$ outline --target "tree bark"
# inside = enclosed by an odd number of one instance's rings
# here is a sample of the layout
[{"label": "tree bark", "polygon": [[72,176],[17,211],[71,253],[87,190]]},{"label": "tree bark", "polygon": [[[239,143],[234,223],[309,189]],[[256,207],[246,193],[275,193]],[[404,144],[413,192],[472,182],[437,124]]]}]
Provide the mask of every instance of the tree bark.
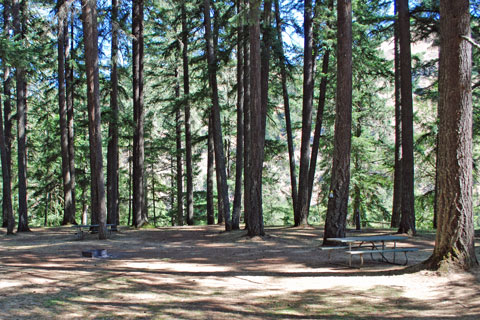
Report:
[{"label": "tree bark", "polygon": [[176,181],[175,169],[174,171],[175,165],[174,158],[171,154],[169,158],[170,164],[170,185],[171,189],[170,196],[170,209],[171,225],[174,226],[176,225],[176,221],[175,206],[175,193],[174,193]]},{"label": "tree bark", "polygon": [[87,189],[85,184],[81,184],[81,188],[82,192],[81,196],[82,202],[82,219],[81,217],[82,224],[87,224],[88,218],[88,205],[86,195],[86,189]]},{"label": "tree bark", "polygon": [[[435,183],[434,202],[434,206],[433,219],[432,223],[434,229],[437,229],[438,223],[438,170],[436,170],[435,177]],[[438,132],[437,134],[437,135],[436,143],[437,147],[436,168],[438,168],[438,142],[439,144]],[[437,118],[439,118],[439,114],[437,114]]]},{"label": "tree bark", "polygon": [[99,226],[99,239],[106,239],[106,208],[102,153],[101,120],[99,78],[98,45],[97,15],[96,10],[96,1],[92,0],[82,0],[82,15],[84,34],[84,40],[87,80],[87,95],[89,126],[90,157],[91,175],[92,223],[98,222]]},{"label": "tree bark", "polygon": [[[249,34],[249,23],[245,23],[243,29],[243,36],[244,40],[243,45],[243,51],[244,61],[243,66],[244,80],[243,84],[244,92],[244,100],[243,104],[244,110],[244,130],[243,128],[244,136],[243,160],[244,170],[244,215],[245,229],[248,229],[248,221],[250,209],[250,195],[248,191],[250,188],[250,152],[249,148],[251,139],[250,122],[250,63]],[[249,5],[249,1],[244,0],[244,12],[248,12]],[[248,21],[248,15],[244,18]]]},{"label": "tree bark", "polygon": [[51,194],[49,191],[47,194],[45,206],[44,215],[44,227],[47,227],[48,225],[48,214],[49,208],[51,201]]},{"label": "tree bark", "polygon": [[[244,69],[243,62],[244,64],[243,41],[244,43],[243,29],[244,19],[240,16],[237,28],[237,105],[237,111],[236,158],[235,187],[232,220],[232,230],[239,230],[242,195],[242,181],[243,165],[244,123],[243,119],[244,107],[243,102],[244,104]],[[236,0],[237,14],[241,15],[243,4],[242,0]]]},{"label": "tree bark", "polygon": [[[261,28],[262,39],[261,40],[261,108],[261,125],[262,123],[261,139],[265,140],[266,128],[266,122],[268,106],[269,75],[270,65],[270,54],[272,42],[271,17],[272,11],[272,0],[264,0],[262,19]],[[262,152],[262,167],[263,165],[263,150]],[[265,144],[263,141],[263,145]]]},{"label": "tree bark", "polygon": [[[17,230],[19,232],[30,231],[28,224],[27,199],[27,166],[26,143],[26,94],[25,69],[21,61],[16,67],[16,80],[17,102],[17,142],[18,164],[18,212],[19,220]],[[20,9],[25,6],[23,1],[13,0],[12,3],[12,11],[14,31],[15,36],[17,36],[17,41],[23,41],[24,35],[24,27],[23,23],[25,11]]]},{"label": "tree bark", "polygon": [[323,245],[335,244],[326,239],[333,237],[345,237],[346,233],[346,222],[349,194],[350,172],[351,142],[352,104],[352,11],[351,0],[339,0],[337,6],[338,27],[337,36],[337,94],[333,162],[331,184],[329,194],[327,214],[326,219]]},{"label": "tree bark", "polygon": [[399,31],[396,1],[395,4],[395,14],[396,18],[394,24],[394,58],[395,80],[394,78],[395,86],[395,149],[394,172],[394,181],[393,200],[391,226],[393,228],[399,228],[401,216],[402,180],[401,141],[401,102],[400,87],[401,83],[400,78],[400,67],[399,44]]},{"label": "tree bark", "polygon": [[112,33],[112,38],[111,43],[112,47],[111,56],[111,82],[110,105],[110,112],[111,112],[109,124],[109,138],[107,160],[107,223],[116,225],[118,224],[117,215],[118,217],[119,194],[119,186],[118,182],[119,176],[119,157],[118,134],[119,111],[118,106],[118,72],[117,68],[118,52],[118,0],[112,0],[112,15],[111,19]]},{"label": "tree bark", "polygon": [[215,224],[214,201],[213,190],[214,181],[213,179],[214,173],[214,152],[213,129],[213,118],[210,113],[208,123],[208,140],[207,145],[208,143],[207,160],[207,195],[206,193],[207,199],[207,224],[211,225]]},{"label": "tree bark", "polygon": [[208,65],[209,83],[212,96],[213,131],[213,135],[215,146],[215,160],[217,175],[217,186],[220,205],[222,209],[218,214],[224,217],[226,231],[230,231],[232,227],[231,225],[230,208],[228,194],[228,190],[225,161],[222,132],[221,127],[220,110],[218,94],[218,88],[216,76],[217,70],[217,64],[215,54],[211,28],[210,9],[210,0],[204,0],[205,39],[207,44],[207,55]]},{"label": "tree bark", "polygon": [[64,27],[66,26],[68,14],[66,0],[57,0],[58,10],[57,14],[58,22],[58,58],[58,95],[59,111],[60,133],[60,139],[62,163],[62,172],[64,199],[64,215],[62,225],[72,224],[76,224],[75,217],[75,209],[73,206],[72,186],[68,146],[69,142],[68,135],[68,126],[67,111],[65,87],[65,56],[66,35],[69,30]]},{"label": "tree bark", "polygon": [[275,8],[276,28],[278,40],[278,58],[280,61],[280,70],[282,89],[283,102],[284,102],[285,121],[287,137],[288,150],[291,188],[292,205],[293,211],[297,206],[297,185],[295,157],[290,111],[290,104],[287,86],[287,73],[285,65],[285,55],[283,46],[282,27],[282,23],[280,13],[280,5],[278,0],[275,0]]},{"label": "tree bark", "polygon": [[410,232],[414,235],[416,231],[415,222],[414,199],[414,166],[413,143],[413,107],[411,73],[411,59],[410,36],[410,20],[409,16],[408,0],[397,0],[399,19],[400,66],[401,78],[401,113],[402,159],[402,194],[401,207],[402,213],[398,233],[404,233]]},{"label": "tree bark", "polygon": [[189,29],[187,23],[187,17],[185,5],[185,0],[182,3],[182,42],[183,46],[182,50],[183,70],[183,82],[184,104],[184,110],[185,116],[184,120],[185,132],[185,149],[186,183],[186,209],[187,225],[194,225],[193,181],[193,172],[191,128],[190,119],[191,115],[190,106],[190,85],[189,72],[188,49],[188,41]]},{"label": "tree bark", "polygon": [[[71,22],[71,37],[70,35],[71,43],[70,49],[66,55],[66,64],[65,70],[66,74],[67,110],[68,143],[69,161],[70,176],[72,192],[72,206],[74,211],[76,211],[76,196],[75,192],[76,186],[75,158],[74,131],[74,70],[72,61],[74,61],[73,53],[74,51],[74,23],[75,18],[74,14],[75,10],[72,5]],[[65,28],[69,29],[66,24]],[[68,45],[68,38],[66,42]],[[66,34],[68,35],[68,29]]]},{"label": "tree bark", "polygon": [[307,207],[309,212],[312,195],[314,179],[315,175],[316,168],[316,164],[318,153],[320,143],[321,131],[323,124],[323,117],[325,106],[326,97],[327,85],[328,80],[327,75],[329,71],[329,65],[330,49],[327,49],[323,56],[322,69],[322,78],[320,84],[320,92],[314,132],[309,170],[308,175],[308,198]]},{"label": "tree bark", "polygon": [[128,187],[128,219],[127,224],[128,226],[132,225],[133,226],[134,224],[132,210],[132,204],[133,200],[132,197],[133,183],[132,172],[133,174],[132,163],[132,153],[134,152],[131,152],[132,148],[132,144],[130,144],[128,150]]},{"label": "tree bark", "polygon": [[[3,119],[2,110],[0,109],[0,151],[2,171],[3,195],[3,202],[4,202],[2,206],[3,210],[3,221],[4,227],[7,227],[7,235],[13,234],[14,232],[15,223],[13,213],[11,191],[11,187],[10,172],[8,168],[7,161],[7,153],[6,148],[4,131],[3,124]],[[1,109],[1,98],[0,100],[0,107]]]},{"label": "tree bark", "polygon": [[[184,224],[183,199],[183,178],[182,155],[182,140],[181,115],[181,111],[179,107],[175,111],[176,135],[176,177],[177,199],[177,215],[176,225],[181,226],[185,225]],[[180,89],[178,68],[176,66],[175,71],[176,84],[175,87],[175,94],[177,101],[180,97]]]},{"label": "tree bark", "polygon": [[157,227],[156,205],[156,201],[155,194],[156,196],[155,180],[155,170],[154,165],[155,164],[151,163],[151,169],[152,183],[151,188],[152,186],[152,203],[153,215],[153,219],[154,227]]},{"label": "tree bark", "polygon": [[260,9],[261,1],[257,0],[250,0],[250,9],[249,13],[250,23],[250,32],[249,34],[250,44],[250,124],[251,138],[249,142],[250,155],[249,159],[250,165],[250,176],[245,178],[250,180],[249,185],[249,198],[250,206],[248,214],[248,235],[252,237],[255,236],[262,236],[265,234],[264,229],[262,203],[262,172],[264,152],[264,144],[265,136],[261,134],[264,132],[263,117],[263,103],[265,98],[262,94],[262,64],[260,42]]},{"label": "tree bark", "polygon": [[133,41],[132,45],[133,53],[133,88],[134,122],[135,126],[134,130],[133,149],[133,218],[135,227],[139,228],[147,222],[145,207],[144,180],[144,124],[145,112],[143,102],[144,98],[143,93],[143,6],[143,0],[134,0],[132,8],[132,25]]},{"label": "tree bark", "polygon": [[439,115],[438,168],[438,226],[434,251],[432,255],[425,263],[428,268],[444,270],[456,269],[467,270],[478,265],[474,247],[473,203],[472,198],[473,176],[472,120],[473,116],[471,83],[472,61],[472,45],[461,36],[470,37],[470,21],[469,0],[450,1],[440,0],[440,31],[439,94]]},{"label": "tree bark", "polygon": [[[353,206],[354,220],[356,230],[361,230],[361,214],[360,210],[361,204],[361,194],[360,183],[356,182],[353,187],[354,189],[354,197],[353,202],[354,202]],[[361,116],[357,121],[355,132],[355,137],[360,139],[362,133],[361,120]],[[358,172],[360,169],[359,156],[356,154],[354,154],[353,159],[354,166],[354,170]]]},{"label": "tree bark", "polygon": [[[326,98],[330,57],[330,48],[325,48],[322,64],[322,75],[320,83],[319,96],[315,127],[311,152],[310,164],[308,174],[308,200],[307,204],[308,212],[309,213],[311,203],[315,173],[321,134],[323,124],[323,120]],[[319,46],[316,42],[319,36],[318,33],[318,22],[316,27],[313,28],[314,60],[318,56]],[[328,9],[333,11],[333,0],[328,1]],[[317,15],[317,10],[321,4],[320,2],[316,2],[314,15]],[[329,19],[326,24],[328,28],[332,27]]]},{"label": "tree bark", "polygon": [[295,208],[295,226],[308,225],[308,201],[309,197],[308,188],[308,177],[310,154],[310,143],[312,119],[313,101],[313,91],[314,87],[313,74],[314,67],[313,54],[313,32],[312,13],[313,9],[311,0],[305,0],[304,19],[304,28],[305,32],[304,43],[304,56],[303,79],[303,95],[302,118],[302,132],[300,154],[299,181],[297,208]]},{"label": "tree bark", "polygon": [[[6,62],[4,57],[2,57],[3,81],[4,104],[3,117],[0,109],[0,148],[2,171],[2,183],[3,187],[2,202],[2,210],[3,220],[2,227],[7,227],[7,234],[13,234],[15,226],[12,204],[11,185],[11,121],[10,117],[11,111],[11,85],[10,68]],[[9,36],[10,26],[10,1],[3,1],[4,6],[3,13],[4,31],[4,36],[7,40]]]}]

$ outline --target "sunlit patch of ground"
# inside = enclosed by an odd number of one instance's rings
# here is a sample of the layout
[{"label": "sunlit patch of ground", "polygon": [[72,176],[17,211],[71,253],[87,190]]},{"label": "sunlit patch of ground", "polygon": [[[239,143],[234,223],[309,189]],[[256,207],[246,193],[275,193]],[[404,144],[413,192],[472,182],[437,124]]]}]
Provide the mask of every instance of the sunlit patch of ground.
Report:
[{"label": "sunlit patch of ground", "polygon": [[[345,254],[336,251],[328,262],[327,253],[318,250],[322,237],[322,228],[270,228],[265,238],[248,239],[242,231],[224,233],[219,225],[141,230],[123,229],[105,241],[97,241],[95,235],[88,235],[84,241],[75,241],[72,228],[34,229],[33,233],[6,236],[3,229],[0,236],[0,319],[276,319],[392,319],[434,319],[453,318],[480,319],[480,277],[478,272],[442,276],[426,271],[410,274],[393,275],[391,271],[404,268],[372,261],[366,256],[364,268],[347,268]],[[410,239],[404,245],[420,247],[420,252],[409,253],[410,265],[424,260],[430,255],[433,245],[433,235],[427,233]],[[106,249],[110,256],[105,259],[82,258],[81,250]]]}]

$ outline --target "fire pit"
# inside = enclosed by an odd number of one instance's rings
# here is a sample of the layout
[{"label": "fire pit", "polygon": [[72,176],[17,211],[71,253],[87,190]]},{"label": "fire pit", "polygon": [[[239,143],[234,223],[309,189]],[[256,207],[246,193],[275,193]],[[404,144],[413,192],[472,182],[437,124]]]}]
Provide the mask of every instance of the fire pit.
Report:
[{"label": "fire pit", "polygon": [[92,249],[94,250],[90,250],[82,251],[82,255],[83,257],[94,258],[108,258],[107,250],[105,249]]}]

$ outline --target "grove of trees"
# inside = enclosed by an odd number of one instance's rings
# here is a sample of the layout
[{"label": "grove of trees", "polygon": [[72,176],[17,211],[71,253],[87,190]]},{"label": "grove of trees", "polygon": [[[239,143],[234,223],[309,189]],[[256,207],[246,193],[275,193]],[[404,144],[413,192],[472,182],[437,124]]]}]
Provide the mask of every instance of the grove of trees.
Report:
[{"label": "grove of trees", "polygon": [[474,107],[480,99],[479,78],[480,1],[450,1],[366,0],[248,0],[129,0],[2,0],[0,59],[3,73],[0,118],[0,148],[2,171],[2,222],[8,233],[29,231],[31,226],[86,223],[99,224],[99,239],[106,239],[105,224],[145,225],[224,224],[226,232],[244,226],[250,236],[264,236],[264,225],[292,225],[325,224],[325,237],[344,237],[348,226],[362,227],[387,225],[402,233],[416,234],[417,230],[438,227],[435,252],[425,265],[435,269],[446,263],[467,269],[477,264],[473,247],[474,228],[480,226],[480,190],[477,185],[480,129],[480,115]]}]

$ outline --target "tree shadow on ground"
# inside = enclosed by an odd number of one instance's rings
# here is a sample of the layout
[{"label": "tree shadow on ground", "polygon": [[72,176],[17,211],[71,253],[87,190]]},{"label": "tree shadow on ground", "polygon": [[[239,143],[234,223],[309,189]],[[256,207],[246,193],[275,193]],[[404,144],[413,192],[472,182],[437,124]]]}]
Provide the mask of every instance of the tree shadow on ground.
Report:
[{"label": "tree shadow on ground", "polygon": [[[450,281],[443,287],[435,288],[429,299],[414,297],[403,286],[389,284],[389,276],[406,269],[370,261],[360,270],[328,263],[327,254],[317,250],[322,231],[318,228],[301,229],[285,228],[268,229],[269,236],[262,239],[247,239],[242,231],[225,233],[216,227],[175,228],[143,230],[123,229],[106,241],[99,241],[90,236],[84,241],[73,241],[73,231],[66,228],[36,231],[31,235],[21,235],[0,239],[0,308],[8,311],[5,319],[101,318],[106,319],[299,319],[389,319],[393,317],[404,319],[437,319],[460,316],[465,319],[478,319],[480,315],[480,290],[478,273],[457,281]],[[81,250],[104,247],[111,256],[107,259],[87,259],[81,257]],[[408,241],[409,246],[418,244],[431,251],[431,239],[415,238]],[[337,253],[330,262],[345,262],[345,257]],[[358,285],[365,277],[367,284]],[[384,283],[378,284],[379,276]]]}]

